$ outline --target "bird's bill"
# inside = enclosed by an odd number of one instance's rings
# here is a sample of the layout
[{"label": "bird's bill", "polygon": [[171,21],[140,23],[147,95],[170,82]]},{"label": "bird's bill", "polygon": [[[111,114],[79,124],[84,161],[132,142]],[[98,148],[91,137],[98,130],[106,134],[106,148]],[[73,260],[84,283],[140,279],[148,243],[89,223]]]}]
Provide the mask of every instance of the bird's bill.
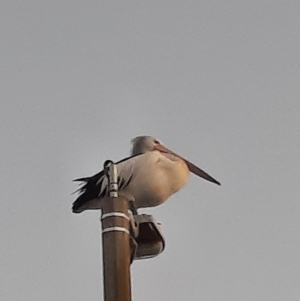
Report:
[{"label": "bird's bill", "polygon": [[183,160],[187,165],[190,172],[194,173],[194,174],[218,185],[221,185],[219,181],[218,181],[212,177],[200,168],[195,165],[189,161],[164,146],[160,144],[156,145],[155,145],[154,149],[164,153],[168,153],[173,155]]}]

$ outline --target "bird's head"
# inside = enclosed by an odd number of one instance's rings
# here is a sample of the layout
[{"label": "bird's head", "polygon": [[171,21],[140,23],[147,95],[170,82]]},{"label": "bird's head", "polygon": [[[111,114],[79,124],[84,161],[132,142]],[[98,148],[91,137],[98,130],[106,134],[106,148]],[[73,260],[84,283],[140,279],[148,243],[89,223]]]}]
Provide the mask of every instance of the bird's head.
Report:
[{"label": "bird's head", "polygon": [[133,138],[131,141],[133,145],[132,147],[132,151],[131,153],[133,156],[143,154],[152,151],[156,150],[161,152],[162,153],[170,154],[179,158],[184,161],[187,165],[190,171],[198,176],[216,184],[220,185],[220,182],[216,180],[204,171],[189,161],[171,150],[167,148],[157,139],[151,136],[140,136]]},{"label": "bird's head", "polygon": [[133,138],[131,141],[132,145],[132,149],[131,154],[133,155],[137,155],[145,153],[151,151],[155,150],[155,147],[158,145],[162,145],[162,144],[159,140],[154,137],[150,136],[140,136]]}]

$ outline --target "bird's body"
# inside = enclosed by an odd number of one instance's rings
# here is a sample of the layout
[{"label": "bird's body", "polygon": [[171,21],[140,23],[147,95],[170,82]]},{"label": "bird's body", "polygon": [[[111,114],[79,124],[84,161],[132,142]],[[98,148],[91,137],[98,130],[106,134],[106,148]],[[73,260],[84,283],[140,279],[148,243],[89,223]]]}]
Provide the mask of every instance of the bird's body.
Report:
[{"label": "bird's body", "polygon": [[[186,164],[182,160],[171,155],[167,155],[163,154],[158,151],[152,151],[133,158],[133,159],[122,163],[118,166],[118,170],[120,170],[120,177],[128,177],[125,172],[129,171],[132,175],[132,179],[128,185],[120,193],[130,200],[134,200],[135,208],[149,207],[158,206],[164,202],[174,193],[183,187],[187,182],[189,175],[189,171]],[[130,165],[130,168],[127,168],[126,164]]]},{"label": "bird's body", "polygon": [[[157,206],[163,203],[173,194],[182,188],[187,183],[189,176],[189,171],[196,172],[192,168],[196,167],[192,164],[166,148],[158,141],[154,138],[147,136],[134,138],[133,145],[132,156],[125,159],[117,163],[119,194],[130,201],[133,201],[135,208],[152,207]],[[88,209],[101,209],[102,205],[102,201],[107,193],[108,181],[103,171],[91,177],[79,179],[85,183],[80,190],[81,194],[73,204],[73,212],[78,213]],[[220,184],[204,172],[198,168],[196,171],[200,171],[205,174],[200,175],[213,182]]]}]

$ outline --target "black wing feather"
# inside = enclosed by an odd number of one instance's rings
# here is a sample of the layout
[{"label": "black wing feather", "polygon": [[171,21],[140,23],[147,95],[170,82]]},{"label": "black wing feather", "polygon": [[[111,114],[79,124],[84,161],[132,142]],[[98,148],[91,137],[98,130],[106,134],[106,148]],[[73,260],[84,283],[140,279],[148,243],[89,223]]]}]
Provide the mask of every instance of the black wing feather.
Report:
[{"label": "black wing feather", "polygon": [[[103,170],[98,173],[90,177],[79,178],[72,181],[80,182],[83,186],[74,192],[79,192],[80,194],[77,199],[73,202],[72,209],[73,213],[77,213],[81,212],[80,208],[87,202],[96,198],[100,198],[104,197],[107,193],[107,188],[100,192],[102,183],[102,179],[105,175]],[[131,177],[126,181],[125,179],[118,177],[118,181],[119,189],[122,189],[128,185],[131,179]],[[119,161],[115,164],[119,164],[130,159],[139,155],[130,156]]]}]

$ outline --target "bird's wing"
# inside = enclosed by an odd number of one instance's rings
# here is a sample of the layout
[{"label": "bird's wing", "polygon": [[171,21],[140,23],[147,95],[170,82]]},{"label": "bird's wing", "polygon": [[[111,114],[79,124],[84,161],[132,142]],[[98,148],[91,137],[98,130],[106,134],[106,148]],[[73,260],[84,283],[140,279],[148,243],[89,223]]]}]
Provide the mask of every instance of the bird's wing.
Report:
[{"label": "bird's wing", "polygon": [[[82,186],[75,192],[79,192],[80,194],[73,204],[72,206],[72,210],[74,213],[78,213],[82,212],[82,206],[88,202],[95,199],[99,198],[103,198],[107,193],[107,189],[108,183],[107,178],[104,173],[104,169],[98,173],[90,177],[80,178],[73,180],[74,181],[82,182]],[[132,177],[133,167],[137,157],[142,155],[134,155],[136,156],[131,156],[123,159],[116,163],[118,171],[118,185],[119,189],[122,189],[128,185]]]}]

